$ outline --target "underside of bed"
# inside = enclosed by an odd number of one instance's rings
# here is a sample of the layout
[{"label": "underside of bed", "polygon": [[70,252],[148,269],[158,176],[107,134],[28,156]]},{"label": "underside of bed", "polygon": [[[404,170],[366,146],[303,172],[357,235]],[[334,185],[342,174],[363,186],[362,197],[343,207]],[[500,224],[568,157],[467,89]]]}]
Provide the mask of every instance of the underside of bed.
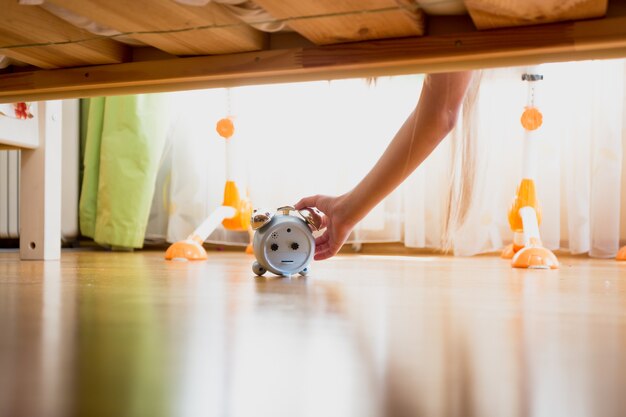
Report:
[{"label": "underside of bed", "polygon": [[626,53],[626,0],[347,0],[343,1],[263,0],[137,0],[130,2],[119,0],[0,0],[0,102],[5,102],[149,92],[307,80],[447,71],[575,60],[625,57]]}]

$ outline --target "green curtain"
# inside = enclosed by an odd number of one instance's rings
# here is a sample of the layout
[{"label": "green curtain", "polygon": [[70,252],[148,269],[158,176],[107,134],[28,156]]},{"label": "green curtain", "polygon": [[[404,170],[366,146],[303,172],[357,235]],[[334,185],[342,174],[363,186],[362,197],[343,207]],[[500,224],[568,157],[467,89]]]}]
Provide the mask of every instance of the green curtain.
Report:
[{"label": "green curtain", "polygon": [[82,113],[83,153],[82,190],[79,205],[79,216],[81,233],[102,245],[123,248],[138,248],[142,247],[153,194],[155,181],[165,142],[168,124],[166,94],[141,95],[94,98],[83,101]]}]

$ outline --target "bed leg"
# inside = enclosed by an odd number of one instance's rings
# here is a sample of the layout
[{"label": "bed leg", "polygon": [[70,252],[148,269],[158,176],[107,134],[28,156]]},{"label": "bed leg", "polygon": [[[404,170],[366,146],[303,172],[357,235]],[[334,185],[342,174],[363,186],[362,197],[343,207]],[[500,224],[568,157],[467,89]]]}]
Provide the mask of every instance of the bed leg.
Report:
[{"label": "bed leg", "polygon": [[61,238],[61,140],[62,133],[61,112],[61,101],[38,102],[38,114],[39,122],[38,133],[39,147],[32,149],[26,149],[21,151],[20,189],[20,257],[24,260],[60,260]]}]

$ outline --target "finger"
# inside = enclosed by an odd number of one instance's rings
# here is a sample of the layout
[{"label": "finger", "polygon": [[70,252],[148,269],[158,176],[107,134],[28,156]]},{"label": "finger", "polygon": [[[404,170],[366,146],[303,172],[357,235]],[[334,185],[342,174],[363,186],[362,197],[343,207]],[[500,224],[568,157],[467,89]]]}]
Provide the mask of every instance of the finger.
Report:
[{"label": "finger", "polygon": [[322,222],[320,228],[319,226],[319,230],[323,229],[328,227],[330,222],[329,220],[329,216],[325,215],[322,215],[321,218]]},{"label": "finger", "polygon": [[327,233],[327,230],[331,229],[330,228],[330,219],[328,215],[322,214],[320,218],[321,220],[321,224],[317,227],[310,225],[309,226],[312,232],[318,232],[318,237],[323,235]]},{"label": "finger", "polygon": [[313,196],[305,197],[296,203],[294,207],[298,210],[299,210],[306,207],[314,207],[316,206],[319,195],[315,195]]},{"label": "finger", "polygon": [[336,243],[331,242],[322,245],[316,248],[316,252],[314,258],[316,260],[322,260],[327,259],[333,256],[337,253],[340,248]]},{"label": "finger", "polygon": [[323,250],[325,251],[316,252],[316,253],[314,256],[314,260],[318,261],[327,259],[333,256],[334,255],[331,251],[327,250]]},{"label": "finger", "polygon": [[328,196],[324,195],[316,195],[314,196],[306,197],[301,200],[296,204],[295,208],[298,210],[308,207],[309,208],[316,208],[324,214],[329,214],[331,211],[330,203],[333,199]]},{"label": "finger", "polygon": [[317,254],[323,252],[327,250],[329,246],[328,243],[321,243],[320,245],[316,245],[315,249],[315,253]]},{"label": "finger", "polygon": [[330,258],[335,255],[336,255],[337,251],[332,248],[332,246],[326,245],[324,245],[320,251],[316,251],[316,253],[314,257],[314,260],[322,260]]},{"label": "finger", "polygon": [[315,243],[316,247],[327,243],[329,239],[329,233],[324,233],[323,235],[315,239]]}]

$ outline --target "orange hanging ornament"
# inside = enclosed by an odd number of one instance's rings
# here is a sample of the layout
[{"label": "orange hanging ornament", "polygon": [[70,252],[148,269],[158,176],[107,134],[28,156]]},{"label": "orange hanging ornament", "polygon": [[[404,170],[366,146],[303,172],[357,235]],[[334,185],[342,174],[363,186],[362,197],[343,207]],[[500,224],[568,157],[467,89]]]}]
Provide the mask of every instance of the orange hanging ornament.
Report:
[{"label": "orange hanging ornament", "polygon": [[223,118],[218,121],[216,125],[216,130],[218,134],[222,137],[226,139],[229,139],[234,133],[234,125],[231,119],[227,117],[228,118]]},{"label": "orange hanging ornament", "polygon": [[541,112],[535,107],[526,107],[521,117],[521,123],[524,128],[525,129],[530,131],[538,129],[542,125],[542,121],[543,117]]}]

